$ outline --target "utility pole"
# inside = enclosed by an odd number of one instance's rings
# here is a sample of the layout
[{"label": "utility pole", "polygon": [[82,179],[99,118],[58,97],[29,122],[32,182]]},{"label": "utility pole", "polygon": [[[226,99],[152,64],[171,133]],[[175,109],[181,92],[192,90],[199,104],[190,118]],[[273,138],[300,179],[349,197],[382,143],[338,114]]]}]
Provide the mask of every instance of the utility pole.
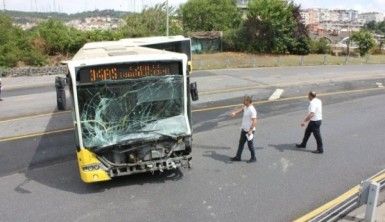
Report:
[{"label": "utility pole", "polygon": [[6,7],[5,0],[3,0],[3,11],[7,10],[6,9]]},{"label": "utility pole", "polygon": [[169,2],[170,1],[166,0],[166,15],[167,13],[166,18],[166,35],[169,36]]}]

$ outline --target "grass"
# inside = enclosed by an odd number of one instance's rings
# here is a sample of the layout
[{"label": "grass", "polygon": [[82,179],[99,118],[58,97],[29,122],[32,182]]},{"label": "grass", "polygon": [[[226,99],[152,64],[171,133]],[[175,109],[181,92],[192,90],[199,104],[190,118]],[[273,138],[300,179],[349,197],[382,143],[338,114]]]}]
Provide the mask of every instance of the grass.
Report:
[{"label": "grass", "polygon": [[348,58],[345,56],[319,55],[313,54],[304,56],[292,55],[282,55],[278,56],[272,55],[260,55],[243,53],[227,52],[222,53],[204,54],[193,54],[193,66],[194,70],[224,69],[229,68],[241,68],[264,67],[291,66],[296,66],[333,65],[358,64],[385,64],[385,55],[371,55],[368,57],[364,57],[352,56]]}]

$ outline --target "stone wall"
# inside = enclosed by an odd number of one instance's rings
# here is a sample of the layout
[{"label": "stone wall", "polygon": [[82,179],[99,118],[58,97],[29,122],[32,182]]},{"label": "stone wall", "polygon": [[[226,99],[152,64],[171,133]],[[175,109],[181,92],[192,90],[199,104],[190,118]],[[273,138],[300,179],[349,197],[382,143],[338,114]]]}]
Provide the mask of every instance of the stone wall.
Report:
[{"label": "stone wall", "polygon": [[5,69],[0,69],[0,76],[16,77],[19,76],[32,76],[53,75],[60,75],[58,74],[66,75],[67,73],[67,66],[63,65],[59,66],[55,66],[37,67],[24,67]]}]

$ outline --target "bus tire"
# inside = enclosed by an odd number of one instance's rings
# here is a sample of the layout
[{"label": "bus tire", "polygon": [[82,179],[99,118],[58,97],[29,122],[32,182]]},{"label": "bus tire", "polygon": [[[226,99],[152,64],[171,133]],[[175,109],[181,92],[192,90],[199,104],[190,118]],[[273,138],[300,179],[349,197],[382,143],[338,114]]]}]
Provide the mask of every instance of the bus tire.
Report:
[{"label": "bus tire", "polygon": [[66,99],[65,90],[58,90],[57,93],[57,106],[58,110],[61,110],[62,111],[66,109]]}]

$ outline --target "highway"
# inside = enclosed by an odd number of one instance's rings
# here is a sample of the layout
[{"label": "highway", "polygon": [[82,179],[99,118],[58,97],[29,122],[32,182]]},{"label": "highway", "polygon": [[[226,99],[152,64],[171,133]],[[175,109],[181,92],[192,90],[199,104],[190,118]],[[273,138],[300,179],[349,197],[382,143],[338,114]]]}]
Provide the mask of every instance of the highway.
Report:
[{"label": "highway", "polygon": [[[21,121],[3,119],[0,143],[0,188],[0,221],[206,221],[289,221],[297,218],[337,196],[385,167],[384,154],[385,110],[384,89],[375,86],[375,82],[383,81],[376,73],[375,77],[361,80],[307,84],[300,84],[296,87],[286,86],[282,100],[267,103],[266,99],[275,88],[261,88],[256,105],[259,115],[258,129],[256,135],[257,163],[249,165],[245,162],[233,163],[228,160],[235,154],[239,135],[240,118],[230,119],[228,113],[241,102],[239,96],[194,105],[193,120],[194,134],[193,169],[183,169],[164,173],[146,174],[124,177],[104,183],[87,185],[80,181],[74,156],[73,135],[68,112],[46,115],[38,117],[26,117]],[[315,148],[314,138],[310,139],[309,150],[298,150],[293,145],[301,140],[304,131],[299,125],[305,113],[307,102],[304,95],[310,88],[314,88],[321,93],[321,98],[324,102],[324,122],[322,127],[325,145],[325,155],[310,154]],[[17,137],[25,132],[32,133],[41,131],[49,133],[24,137]],[[19,129],[5,135],[6,127]],[[210,100],[213,94],[202,95],[204,100]],[[244,149],[244,161],[249,158],[248,150]],[[31,126],[27,127],[18,122],[28,122]],[[224,97],[226,93],[214,94]],[[207,77],[202,74],[198,79]],[[12,136],[7,140],[3,139],[7,136]],[[218,87],[211,90],[222,90]]]}]

